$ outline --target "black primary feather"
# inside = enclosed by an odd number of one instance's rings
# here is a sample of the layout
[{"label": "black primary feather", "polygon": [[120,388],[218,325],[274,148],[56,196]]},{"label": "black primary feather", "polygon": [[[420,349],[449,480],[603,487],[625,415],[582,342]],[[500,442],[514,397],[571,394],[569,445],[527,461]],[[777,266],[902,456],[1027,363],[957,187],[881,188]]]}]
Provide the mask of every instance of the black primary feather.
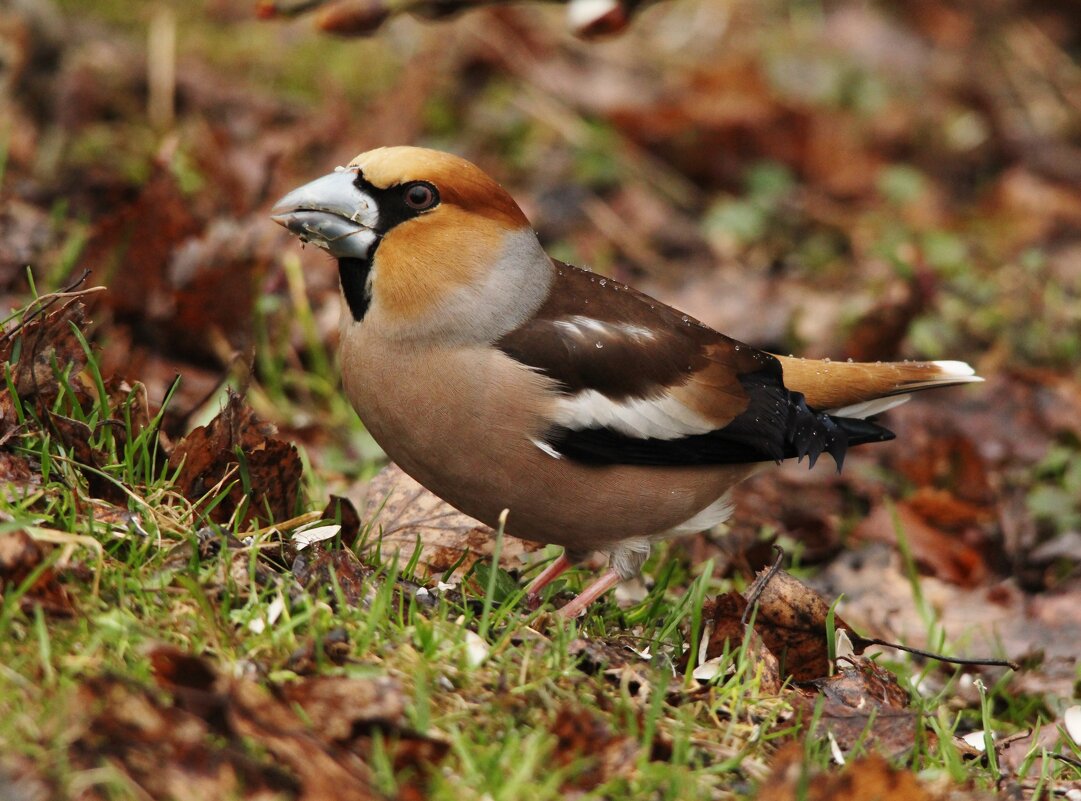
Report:
[{"label": "black primary feather", "polygon": [[751,400],[748,409],[722,428],[706,433],[674,439],[638,438],[608,428],[598,427],[577,430],[559,427],[552,430],[546,440],[549,445],[565,457],[590,464],[622,464],[650,466],[684,466],[733,464],[808,458],[811,468],[824,452],[831,455],[840,471],[849,446],[894,439],[894,433],[870,421],[834,416],[809,409],[802,394],[787,390],[768,369],[739,377]]}]

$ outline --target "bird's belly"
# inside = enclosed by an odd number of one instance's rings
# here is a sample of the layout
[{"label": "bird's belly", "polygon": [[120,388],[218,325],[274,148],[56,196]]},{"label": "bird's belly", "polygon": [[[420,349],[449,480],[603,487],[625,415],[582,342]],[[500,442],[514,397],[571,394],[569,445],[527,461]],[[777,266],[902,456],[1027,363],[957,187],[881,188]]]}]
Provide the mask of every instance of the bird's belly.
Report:
[{"label": "bird's belly", "polygon": [[542,409],[522,398],[542,398],[536,374],[490,348],[454,349],[438,354],[413,352],[400,347],[388,352],[345,339],[341,348],[346,392],[364,424],[389,457],[417,481],[456,508],[494,528],[503,509],[510,509],[506,531],[522,538],[579,549],[605,549],[625,538],[658,535],[683,523],[717,499],[748,473],[743,467],[689,468],[586,465],[548,455],[530,440],[541,436],[546,424]]}]

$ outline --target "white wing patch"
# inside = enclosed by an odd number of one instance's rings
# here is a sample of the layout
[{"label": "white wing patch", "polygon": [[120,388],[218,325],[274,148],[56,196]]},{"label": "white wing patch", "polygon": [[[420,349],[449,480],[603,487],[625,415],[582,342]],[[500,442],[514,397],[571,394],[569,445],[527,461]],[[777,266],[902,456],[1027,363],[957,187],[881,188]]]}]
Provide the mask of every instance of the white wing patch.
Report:
[{"label": "white wing patch", "polygon": [[557,403],[554,419],[555,423],[571,430],[605,427],[634,438],[671,440],[687,436],[707,433],[716,429],[714,424],[670,395],[662,395],[652,399],[634,398],[616,401],[595,390],[589,389],[561,399]]},{"label": "white wing patch", "polygon": [[649,328],[631,323],[602,321],[582,315],[575,315],[567,319],[555,320],[552,324],[559,329],[561,333],[583,340],[593,339],[599,341],[599,347],[604,345],[596,338],[609,339],[627,338],[636,341],[644,341],[656,339],[656,333]]}]

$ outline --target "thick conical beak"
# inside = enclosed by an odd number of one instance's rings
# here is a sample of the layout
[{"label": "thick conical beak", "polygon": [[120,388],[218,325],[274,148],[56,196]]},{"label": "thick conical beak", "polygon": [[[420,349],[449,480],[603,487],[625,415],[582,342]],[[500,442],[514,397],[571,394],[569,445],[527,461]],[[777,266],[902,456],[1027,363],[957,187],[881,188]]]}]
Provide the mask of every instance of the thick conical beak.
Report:
[{"label": "thick conical beak", "polygon": [[379,235],[375,229],[378,223],[379,211],[375,201],[355,184],[357,170],[348,168],[338,170],[291,191],[278,201],[271,210],[271,218],[297,236],[304,242],[309,242],[326,250],[336,257],[367,259]]}]

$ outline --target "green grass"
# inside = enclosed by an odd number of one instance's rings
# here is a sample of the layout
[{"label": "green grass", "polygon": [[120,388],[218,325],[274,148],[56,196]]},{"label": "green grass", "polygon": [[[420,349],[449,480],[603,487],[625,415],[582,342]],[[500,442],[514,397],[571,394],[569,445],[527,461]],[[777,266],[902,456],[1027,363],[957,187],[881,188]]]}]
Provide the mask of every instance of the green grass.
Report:
[{"label": "green grass", "polygon": [[[28,460],[36,479],[0,491],[0,537],[21,528],[47,548],[46,559],[18,586],[6,587],[0,608],[0,765],[24,755],[64,798],[90,786],[105,798],[146,798],[113,766],[76,767],[71,750],[86,712],[79,688],[95,676],[119,675],[141,686],[155,687],[149,649],[164,643],[205,657],[225,675],[253,675],[267,687],[301,681],[290,657],[313,644],[317,675],[333,677],[393,676],[406,697],[405,726],[446,743],[448,752],[423,783],[432,799],[561,799],[596,766],[590,753],[562,753],[553,725],[562,709],[588,710],[611,735],[629,738],[631,757],[587,791],[587,798],[751,798],[776,748],[794,740],[809,771],[832,769],[832,756],[819,716],[797,714],[790,694],[768,694],[746,645],[732,650],[712,684],[702,685],[676,666],[683,649],[696,647],[704,599],[746,583],[715,579],[708,564],[691,565],[679,546],[658,548],[645,567],[649,590],[644,600],[622,611],[608,598],[580,622],[565,624],[548,616],[558,594],[581,589],[591,576],[576,570],[549,590],[546,607],[533,614],[520,605],[525,580],[480,562],[459,594],[438,595],[432,606],[417,601],[410,582],[431,583],[412,556],[366,551],[365,604],[351,605],[336,577],[307,590],[296,586],[290,571],[269,561],[291,529],[318,516],[328,497],[379,469],[382,455],[340,392],[333,355],[319,336],[299,260],[287,255],[281,263],[287,291],[258,298],[255,325],[256,374],[246,397],[259,414],[287,428],[317,424],[328,440],[304,452],[303,514],[277,531],[207,517],[229,487],[211,488],[203,500],[182,497],[158,436],[162,412],[140,428],[135,395],[110,398],[93,343],[73,331],[88,366],[76,376],[64,364],[53,364],[59,392],[49,411],[88,427],[96,464],[83,463],[29,399],[16,396],[10,365],[3,376],[20,427],[3,449]],[[938,179],[903,162],[882,170],[876,195],[850,207],[843,223],[809,214],[803,181],[779,162],[748,163],[741,193],[704,199],[697,223],[716,249],[755,271],[776,263],[798,277],[848,288],[856,266],[888,264],[881,285],[925,266],[939,281],[936,311],[916,319],[906,341],[912,353],[942,358],[999,347],[1001,360],[1077,372],[1077,296],[1048,278],[1042,244],[1010,253],[995,223],[963,205],[946,226],[908,220]],[[402,65],[390,39],[346,43],[295,34],[311,24],[220,23],[202,8],[173,2],[183,63],[198,63],[296,106],[290,113],[312,115],[332,104],[362,110],[393,85]],[[922,723],[912,749],[894,763],[991,791],[1002,768],[994,759],[963,754],[952,737],[981,729],[1004,737],[1057,719],[1061,700],[1016,691],[1006,675],[974,691],[972,673],[904,657],[877,657],[906,687]],[[563,152],[566,130],[519,107],[517,80],[495,76],[483,95],[484,115],[450,91],[428,98],[426,138],[490,154],[528,187],[548,151]],[[569,170],[576,182],[601,195],[629,180],[687,206],[687,179],[667,164],[628,157],[620,126],[587,114],[567,113],[575,138]],[[161,137],[143,117],[141,99],[125,119],[72,132],[61,160],[69,173],[91,165],[138,185],[148,177]],[[1065,436],[1029,477],[1028,512],[1051,532],[1076,530],[1079,513],[1078,442]],[[49,219],[59,246],[39,288],[54,291],[76,275],[91,226],[58,201]],[[118,36],[143,37],[150,9],[133,14],[127,2],[61,0],[69,14],[86,13]],[[839,69],[820,106],[868,110],[893,84]],[[35,580],[50,567],[59,570],[78,610],[68,619],[20,603]],[[378,790],[393,798],[411,778],[392,764],[394,730],[377,736],[369,764]],[[185,194],[213,191],[189,148],[194,139],[181,118],[179,155],[173,163]],[[923,594],[912,556],[901,552],[929,643],[949,652],[939,613]],[[1040,785],[1081,780],[1081,770],[1066,760],[1040,762],[1036,748],[1026,757],[1026,780]],[[621,650],[627,667],[608,671],[577,652],[583,638]],[[317,645],[347,633],[348,660],[338,665]],[[122,492],[118,507],[91,496],[90,476]],[[618,260],[611,244],[592,248],[593,266],[607,267]],[[1081,761],[1081,748],[1060,735],[1061,755]],[[255,760],[272,761],[257,741],[245,746]],[[802,545],[785,541],[792,560],[802,562]],[[281,602],[280,618],[262,626],[271,605]],[[553,243],[553,251],[575,253],[573,241]],[[0,180],[10,168],[4,135]],[[446,30],[423,27],[430,44]],[[765,58],[792,58],[786,45]]]},{"label": "green grass", "polygon": [[[448,754],[426,780],[425,791],[432,799],[558,799],[594,766],[588,753],[553,766],[559,740],[551,728],[559,709],[589,709],[610,732],[630,739],[629,761],[590,790],[590,797],[698,799],[749,796],[779,742],[804,740],[807,765],[826,770],[832,759],[824,737],[814,735],[816,721],[796,716],[787,697],[764,694],[745,646],[730,653],[727,668],[706,687],[673,667],[685,647],[696,648],[703,600],[732,586],[712,577],[711,564],[691,566],[665,548],[645,568],[653,584],[645,599],[625,611],[604,600],[583,620],[565,624],[549,616],[550,605],[530,614],[520,604],[524,584],[482,562],[459,594],[439,594],[434,605],[422,605],[411,591],[417,561],[368,551],[367,603],[350,606],[335,579],[305,591],[263,557],[278,550],[278,531],[210,523],[207,508],[180,496],[160,450],[160,412],[141,430],[133,424],[134,397],[109,400],[93,347],[78,335],[88,365],[80,376],[54,365],[59,392],[49,411],[89,425],[91,446],[104,457],[92,469],[125,491],[126,515],[89,496],[86,471],[26,401],[16,405],[24,428],[8,447],[40,467],[40,484],[7,490],[0,504],[7,532],[21,528],[54,545],[42,567],[86,566],[65,579],[78,611],[70,620],[20,609],[20,597],[34,577],[4,595],[0,618],[0,742],[5,753],[24,755],[65,794],[90,784],[110,798],[140,797],[114,772],[77,771],[68,758],[80,713],[79,687],[88,677],[119,674],[145,686],[154,683],[148,649],[162,643],[205,656],[225,674],[255,672],[269,685],[298,680],[288,661],[293,653],[342,629],[349,635],[349,660],[340,666],[316,654],[321,676],[394,676],[402,685],[409,728],[449,743]],[[994,762],[965,760],[951,743],[952,734],[983,728],[1002,735],[1053,717],[1038,699],[1012,694],[1005,679],[981,692],[979,705],[952,706],[960,674],[903,660],[889,665],[904,686],[913,687],[933,672],[943,681],[941,691],[926,698],[912,691],[912,703],[940,744],[921,736],[900,764],[991,789],[999,772]],[[290,366],[293,357],[265,355],[253,397],[284,405],[300,395],[326,407],[337,425],[359,430],[332,390],[329,356],[303,377]],[[648,649],[650,656],[611,673],[596,669],[571,651],[580,637]],[[378,788],[393,797],[404,779],[376,749],[372,764]],[[933,641],[942,641],[934,612],[920,595],[913,562],[908,560],[914,595]],[[579,589],[588,576],[575,570],[560,588]],[[1055,769],[1056,779],[1076,778],[1077,769],[1062,761]],[[260,626],[273,602],[285,602],[279,619]],[[323,499],[314,492],[305,508],[322,509]],[[208,492],[208,503],[228,490],[221,486]],[[667,758],[650,759],[662,742]],[[263,333],[265,347],[280,346]]]},{"label": "green grass", "polygon": [[[349,606],[334,583],[299,592],[286,573],[268,573],[261,554],[276,543],[277,532],[244,529],[236,515],[230,526],[214,526],[206,515],[227,487],[211,489],[204,507],[180,496],[157,437],[164,409],[140,430],[132,425],[134,396],[110,401],[93,348],[79,335],[88,363],[81,376],[55,364],[58,393],[48,412],[87,424],[92,448],[103,456],[95,466],[80,464],[29,402],[18,403],[22,432],[9,448],[40,467],[40,484],[8,489],[0,503],[6,530],[24,529],[36,538],[57,543],[39,570],[85,565],[86,573],[65,575],[78,612],[70,619],[46,617],[40,610],[21,611],[19,600],[36,575],[4,595],[0,620],[0,740],[6,752],[27,756],[64,791],[100,779],[111,786],[115,778],[82,776],[69,767],[67,755],[79,710],[78,687],[85,678],[110,673],[150,684],[149,647],[163,643],[210,658],[224,673],[254,664],[274,682],[290,682],[289,656],[307,643],[323,641],[333,629],[346,629],[352,646],[350,665],[321,664],[325,675],[390,675],[399,679],[409,700],[407,720],[414,729],[446,738],[452,750],[428,788],[432,797],[559,798],[562,785],[583,769],[589,759],[551,771],[549,762],[557,738],[549,730],[554,711],[565,705],[595,707],[595,697],[608,696],[607,725],[649,749],[659,733],[672,740],[673,760],[660,765],[645,760],[596,791],[705,799],[759,762],[746,739],[753,726],[775,719],[787,706],[776,698],[755,699],[752,684],[729,682],[688,708],[669,707],[663,693],[682,684],[669,665],[683,647],[685,622],[699,615],[709,580],[707,570],[682,597],[672,591],[687,577],[671,568],[642,604],[623,613],[608,603],[583,623],[544,625],[549,607],[531,615],[518,606],[523,591],[507,573],[479,566],[464,598],[441,596],[434,607],[424,607],[402,590],[413,568],[374,560],[369,606]],[[656,657],[636,668],[653,690],[583,672],[568,646],[583,633],[599,636],[622,629],[624,617],[640,622],[630,634],[640,649],[648,644]],[[86,472],[91,470],[125,492],[126,509],[114,508],[90,496]],[[281,400],[289,394],[271,386],[297,388],[298,375],[282,373],[264,380],[254,392]],[[272,625],[252,627],[278,597],[286,600],[282,616]],[[308,375],[306,388],[333,405],[317,372]],[[392,794],[396,778],[383,767],[379,783]],[[224,547],[228,537],[249,541],[245,547]],[[110,797],[128,797],[118,784]],[[525,636],[533,626],[546,637]],[[477,662],[478,642],[487,655]],[[747,764],[733,757],[748,751]]]}]

